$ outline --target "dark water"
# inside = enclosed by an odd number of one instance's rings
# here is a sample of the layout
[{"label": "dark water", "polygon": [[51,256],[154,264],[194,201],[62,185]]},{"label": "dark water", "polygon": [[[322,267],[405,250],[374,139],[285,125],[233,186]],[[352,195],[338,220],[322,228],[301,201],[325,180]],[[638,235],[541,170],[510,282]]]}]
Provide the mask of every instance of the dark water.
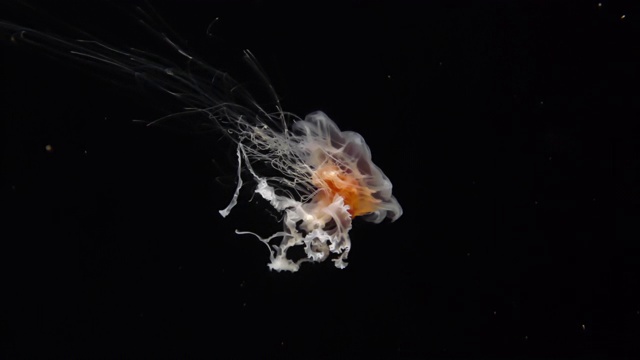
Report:
[{"label": "dark water", "polygon": [[[397,222],[374,225],[355,219],[349,267],[340,271],[328,263],[303,266],[299,273],[277,273],[267,270],[268,252],[258,240],[233,234],[236,228],[265,234],[280,229],[267,205],[246,195],[228,219],[218,216],[234,193],[235,149],[213,133],[193,133],[131,123],[132,119],[152,120],[175,109],[128,78],[8,42],[6,32],[0,45],[2,226],[0,249],[2,309],[0,313],[0,353],[2,358],[239,358],[290,359],[559,358],[635,358],[640,355],[640,230],[640,113],[639,68],[640,5],[622,1],[584,1],[384,2],[152,1],[153,9],[204,59],[252,87],[256,76],[240,61],[244,48],[254,52],[280,95],[284,108],[300,115],[322,109],[343,129],[362,133],[372,150],[374,160],[390,178],[405,213]],[[34,10],[3,0],[0,18],[66,35],[78,33],[50,19],[58,19],[116,45],[155,49],[161,47],[136,24],[131,4],[65,2],[36,4]]]}]

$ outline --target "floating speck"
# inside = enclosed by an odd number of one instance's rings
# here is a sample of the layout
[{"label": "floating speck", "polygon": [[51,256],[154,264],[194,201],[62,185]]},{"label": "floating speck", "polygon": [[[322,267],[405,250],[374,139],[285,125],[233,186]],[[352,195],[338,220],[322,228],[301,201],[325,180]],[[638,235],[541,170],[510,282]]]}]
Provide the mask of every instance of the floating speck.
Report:
[{"label": "floating speck", "polygon": [[53,151],[53,147],[49,144],[48,143],[45,147],[45,150],[50,153]]}]

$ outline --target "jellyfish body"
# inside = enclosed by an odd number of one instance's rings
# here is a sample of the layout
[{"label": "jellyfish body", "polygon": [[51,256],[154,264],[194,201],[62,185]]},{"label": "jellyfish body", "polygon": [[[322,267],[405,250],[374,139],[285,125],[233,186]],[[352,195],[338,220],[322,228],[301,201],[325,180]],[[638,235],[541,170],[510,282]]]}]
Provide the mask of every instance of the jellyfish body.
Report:
[{"label": "jellyfish body", "polygon": [[[59,56],[109,69],[121,75],[130,75],[180,101],[181,109],[147,124],[156,125],[179,121],[194,121],[199,126],[204,124],[213,126],[235,143],[238,161],[238,181],[236,190],[228,207],[219,212],[225,218],[237,203],[240,191],[244,187],[243,174],[248,175],[256,193],[269,202],[272,207],[282,213],[283,230],[266,237],[247,231],[235,231],[239,234],[253,234],[269,247],[270,255],[269,269],[280,271],[297,271],[303,262],[321,262],[331,257],[336,267],[344,269],[351,245],[349,235],[353,218],[360,217],[376,224],[387,218],[393,221],[402,216],[402,208],[392,194],[392,183],[372,161],[370,149],[358,133],[340,130],[330,118],[320,111],[309,114],[303,119],[283,111],[276,95],[251,52],[245,51],[245,59],[260,76],[273,95],[275,111],[267,111],[241,86],[227,74],[207,64],[153,26],[152,18],[144,12],[140,23],[184,62],[169,60],[155,52],[131,48],[121,49],[94,38],[71,39],[6,22],[0,20],[0,32],[9,34],[12,42],[24,42]],[[288,258],[288,249],[302,245],[306,257],[296,260]]]},{"label": "jellyfish body", "polygon": [[[249,142],[241,140],[238,145],[239,170],[243,160],[248,170],[258,184],[255,191],[271,204],[275,209],[284,213],[283,220],[284,230],[265,238],[250,232],[237,232],[241,234],[253,234],[268,246],[271,251],[269,268],[273,270],[297,271],[303,262],[323,262],[333,253],[338,256],[332,260],[337,268],[347,267],[346,261],[351,245],[349,235],[354,217],[363,216],[366,220],[377,223],[388,217],[393,221],[402,216],[402,208],[392,194],[392,184],[380,169],[372,162],[370,150],[362,137],[358,133],[346,131],[342,132],[326,114],[319,111],[307,115],[305,119],[293,123],[292,132],[274,133],[258,128],[241,136]],[[268,179],[257,174],[250,164],[257,160],[267,160],[281,172],[282,177],[271,179],[275,186]],[[306,257],[295,261],[287,257],[287,251],[293,246],[303,246]],[[230,206],[220,212],[223,216],[227,215],[236,202],[238,192],[243,184],[239,179],[235,195]],[[270,245],[272,240],[281,238],[278,245]],[[300,194],[299,199],[293,194]]]}]

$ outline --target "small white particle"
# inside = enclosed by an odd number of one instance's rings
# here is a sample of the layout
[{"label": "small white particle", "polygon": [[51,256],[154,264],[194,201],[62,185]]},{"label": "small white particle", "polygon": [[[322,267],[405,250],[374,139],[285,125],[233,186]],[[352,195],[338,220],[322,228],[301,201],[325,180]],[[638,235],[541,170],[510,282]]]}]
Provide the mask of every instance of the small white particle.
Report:
[{"label": "small white particle", "polygon": [[587,328],[586,327],[585,324],[582,324],[581,327],[583,331]]},{"label": "small white particle", "polygon": [[50,153],[53,151],[53,147],[49,144],[48,143],[45,147],[45,150]]},{"label": "small white particle", "polygon": [[623,15],[619,18],[622,20],[624,20],[626,17],[626,15]]},{"label": "small white particle", "polygon": [[602,3],[598,3],[597,5],[599,8],[602,7]]}]

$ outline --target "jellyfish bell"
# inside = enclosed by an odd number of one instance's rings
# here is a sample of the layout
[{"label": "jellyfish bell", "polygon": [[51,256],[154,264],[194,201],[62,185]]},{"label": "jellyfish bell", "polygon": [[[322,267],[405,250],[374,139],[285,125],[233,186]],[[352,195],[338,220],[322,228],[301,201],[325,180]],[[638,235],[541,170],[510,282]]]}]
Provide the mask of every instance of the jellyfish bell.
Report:
[{"label": "jellyfish bell", "polygon": [[353,217],[364,216],[366,220],[376,223],[388,218],[394,221],[402,215],[402,208],[392,194],[392,184],[382,170],[372,162],[371,152],[364,139],[360,134],[350,131],[342,132],[334,122],[322,111],[316,111],[306,116],[304,121],[300,121],[293,124],[293,130],[303,135],[302,147],[309,151],[305,161],[315,169],[314,175],[314,185],[323,190],[321,196],[331,198],[335,195],[341,196],[349,208],[349,212]]}]

